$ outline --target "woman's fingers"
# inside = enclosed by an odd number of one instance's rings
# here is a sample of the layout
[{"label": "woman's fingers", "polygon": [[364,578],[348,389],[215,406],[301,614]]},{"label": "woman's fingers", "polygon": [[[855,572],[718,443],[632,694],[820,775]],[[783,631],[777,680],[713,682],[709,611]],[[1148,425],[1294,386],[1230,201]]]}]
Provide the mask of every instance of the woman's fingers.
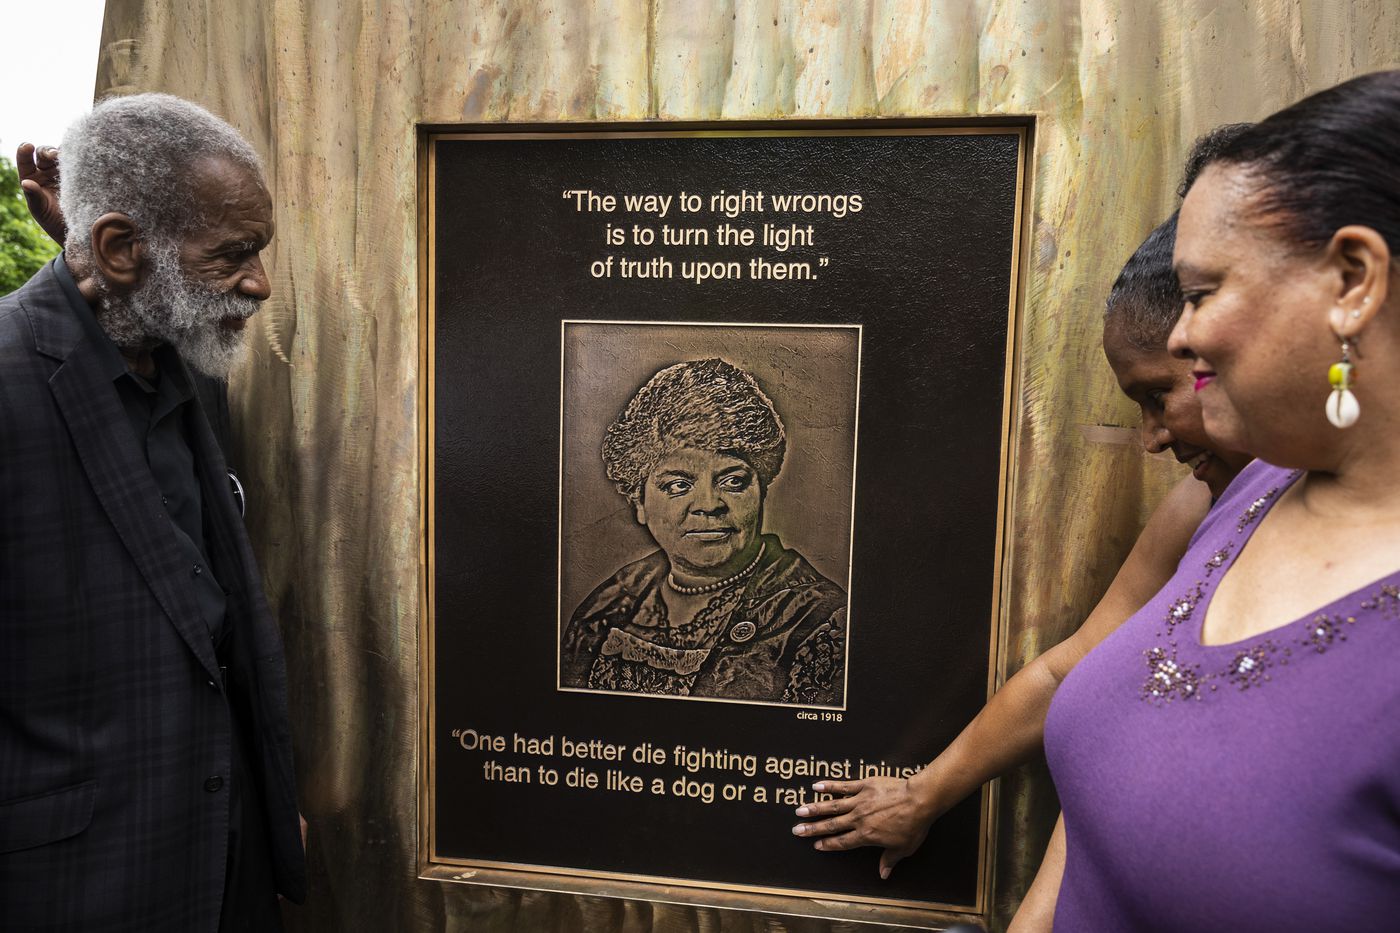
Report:
[{"label": "woman's fingers", "polygon": [[825,852],[850,850],[871,844],[857,826],[841,833],[824,837],[817,840],[813,845],[817,850]]},{"label": "woman's fingers", "polygon": [[816,802],[798,807],[795,814],[802,818],[816,817],[821,818],[850,812],[857,805],[854,797],[843,797],[830,800]]},{"label": "woman's fingers", "polygon": [[838,851],[864,846],[906,846],[916,828],[902,808],[903,800],[896,786],[897,782],[861,781],[823,781],[813,786],[820,793],[839,795],[831,799],[806,804],[796,810],[796,816],[811,821],[797,824],[792,831],[797,836],[817,839],[815,846],[820,851]]},{"label": "woman's fingers", "polygon": [[813,840],[814,848],[823,852],[843,851],[866,846],[883,847],[879,870],[881,878],[888,878],[897,863],[920,846],[927,832],[927,825],[912,801],[907,781],[874,778],[851,782],[825,781],[812,785],[819,793],[840,795],[832,799],[819,801],[799,807],[796,812],[801,819],[817,818],[793,827],[793,834]]},{"label": "woman's fingers", "polygon": [[[806,804],[796,809],[796,815],[802,819],[819,818],[819,822],[801,823],[793,827],[794,834],[802,836],[821,836],[847,832],[859,826],[859,819],[848,816],[855,807],[858,800],[853,796],[839,796],[832,799]],[[820,793],[856,794],[861,782],[836,782],[826,781],[813,786]]]},{"label": "woman's fingers", "polygon": [[800,823],[793,827],[793,834],[806,837],[827,836],[840,833],[848,833],[860,826],[858,820],[852,816],[843,814],[829,819],[808,823]]},{"label": "woman's fingers", "polygon": [[897,863],[903,859],[909,852],[890,848],[886,848],[881,855],[879,863],[879,874],[882,879],[888,879]]}]

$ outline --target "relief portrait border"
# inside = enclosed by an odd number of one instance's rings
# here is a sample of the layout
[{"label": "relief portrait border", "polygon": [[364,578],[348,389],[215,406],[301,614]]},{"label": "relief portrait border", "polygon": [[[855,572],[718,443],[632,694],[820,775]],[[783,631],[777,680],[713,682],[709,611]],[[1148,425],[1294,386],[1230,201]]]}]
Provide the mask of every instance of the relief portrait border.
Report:
[{"label": "relief portrait border", "polygon": [[1014,115],[984,118],[737,121],[682,123],[420,125],[418,135],[418,270],[419,319],[418,444],[424,467],[419,491],[420,541],[419,605],[418,878],[426,880],[748,911],[772,914],[936,929],[968,919],[984,923],[991,912],[995,888],[997,822],[1003,806],[998,780],[981,789],[976,904],[938,904],[786,889],[484,860],[458,860],[438,855],[436,841],[436,749],[434,588],[435,558],[435,423],[436,203],[436,146],[439,140],[504,140],[574,138],[911,135],[1016,135],[1019,139],[1004,374],[987,697],[1006,679],[1008,620],[1005,587],[1014,553],[1006,534],[1015,505],[1014,475],[1022,399],[1019,358],[1021,321],[1026,299],[1030,251],[1025,241],[1030,225],[1035,118]]},{"label": "relief portrait border", "polygon": [[[855,507],[859,457],[858,444],[860,417],[861,353],[863,342],[863,324],[829,324],[726,322],[604,320],[564,318],[560,323],[560,402],[558,548],[559,638],[563,638],[565,625],[564,574],[566,559],[566,444],[565,417],[568,406],[567,338],[570,326],[617,326],[625,328],[698,328],[758,330],[827,331],[841,330],[854,332],[854,374],[850,446],[851,460],[849,494],[845,496],[848,515],[845,525],[848,542],[845,558],[845,605],[848,614],[846,644],[842,659],[841,702],[832,704],[785,702],[725,696],[672,695],[649,693],[619,694],[650,700],[664,700],[842,711],[846,710],[851,635],[850,604],[850,575],[855,547]],[[563,685],[562,651],[556,667],[556,689],[562,692],[620,695],[608,690]]]}]

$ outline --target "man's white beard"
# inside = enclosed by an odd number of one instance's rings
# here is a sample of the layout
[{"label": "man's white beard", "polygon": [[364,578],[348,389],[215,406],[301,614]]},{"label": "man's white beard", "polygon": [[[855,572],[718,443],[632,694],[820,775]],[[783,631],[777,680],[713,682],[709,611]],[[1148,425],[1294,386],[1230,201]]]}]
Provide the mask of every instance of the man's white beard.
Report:
[{"label": "man's white beard", "polygon": [[191,367],[209,376],[225,378],[246,352],[245,330],[225,328],[219,322],[230,317],[246,319],[257,311],[261,302],[231,289],[223,292],[187,277],[181,268],[175,243],[150,243],[146,278],[136,291],[126,296],[103,295],[100,325],[117,346],[124,349],[148,349],[168,342]]}]

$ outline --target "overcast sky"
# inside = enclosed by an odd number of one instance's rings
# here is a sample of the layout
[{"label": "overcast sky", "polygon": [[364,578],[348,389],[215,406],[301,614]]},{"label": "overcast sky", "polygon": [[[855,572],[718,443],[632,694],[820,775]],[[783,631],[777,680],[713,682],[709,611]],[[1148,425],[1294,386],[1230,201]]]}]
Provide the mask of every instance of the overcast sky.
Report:
[{"label": "overcast sky", "polygon": [[0,57],[0,152],[13,161],[16,147],[22,142],[58,144],[68,123],[91,108],[94,88],[104,4],[102,0],[4,0],[1,20],[5,37]]}]

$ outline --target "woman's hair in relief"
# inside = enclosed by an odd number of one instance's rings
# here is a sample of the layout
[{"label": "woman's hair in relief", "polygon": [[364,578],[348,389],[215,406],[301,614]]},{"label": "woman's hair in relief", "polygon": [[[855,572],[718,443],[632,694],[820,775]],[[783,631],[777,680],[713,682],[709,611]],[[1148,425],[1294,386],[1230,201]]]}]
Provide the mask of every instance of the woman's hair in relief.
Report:
[{"label": "woman's hair in relief", "polygon": [[679,363],[659,370],[641,387],[607,430],[602,452],[607,475],[628,499],[640,503],[643,483],[659,461],[682,446],[730,454],[750,464],[765,491],[781,470],[785,455],[786,439],[783,423],[773,404],[750,373],[717,357]]}]

